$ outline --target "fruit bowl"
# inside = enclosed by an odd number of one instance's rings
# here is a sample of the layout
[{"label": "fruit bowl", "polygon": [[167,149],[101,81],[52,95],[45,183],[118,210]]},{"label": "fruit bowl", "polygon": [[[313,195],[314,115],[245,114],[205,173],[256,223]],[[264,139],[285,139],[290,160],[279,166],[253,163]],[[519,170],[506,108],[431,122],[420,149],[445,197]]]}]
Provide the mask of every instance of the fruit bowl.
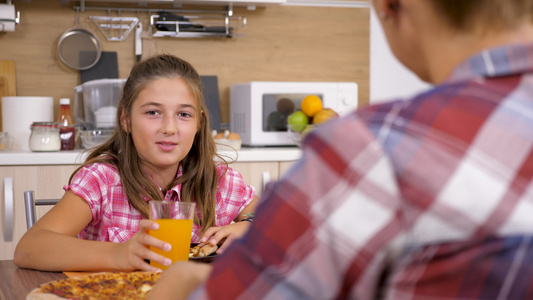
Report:
[{"label": "fruit bowl", "polygon": [[301,147],[302,138],[301,137],[301,132],[296,131],[291,127],[293,126],[288,125],[287,128],[288,128],[287,132],[290,139],[292,141],[298,146]]},{"label": "fruit bowl", "polygon": [[240,137],[237,133],[233,133],[228,130],[225,130],[225,131],[218,133],[215,132],[217,131],[213,131],[213,135],[217,148],[218,151],[222,151],[241,150],[242,140]]},{"label": "fruit bowl", "polygon": [[221,139],[215,139],[215,142],[219,151],[241,150],[242,140],[235,140],[223,138]]},{"label": "fruit bowl", "polygon": [[[287,126],[288,128],[287,132],[291,141],[295,142],[297,146],[301,147],[302,142],[306,135],[316,127],[318,125],[310,124],[308,126],[307,124],[303,130],[301,130],[301,127],[295,128],[293,126],[289,125]],[[300,130],[302,131],[297,131]]]},{"label": "fruit bowl", "polygon": [[83,148],[88,149],[95,147],[100,145],[106,141],[110,138],[113,132],[113,129],[102,129],[100,130],[83,130],[80,132],[80,136],[82,145]]}]

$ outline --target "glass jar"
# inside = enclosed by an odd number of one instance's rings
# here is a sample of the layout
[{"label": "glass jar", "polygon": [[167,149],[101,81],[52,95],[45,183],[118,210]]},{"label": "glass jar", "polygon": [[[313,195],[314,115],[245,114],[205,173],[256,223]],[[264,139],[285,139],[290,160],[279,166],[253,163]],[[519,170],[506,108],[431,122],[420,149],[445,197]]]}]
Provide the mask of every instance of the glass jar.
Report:
[{"label": "glass jar", "polygon": [[61,147],[61,143],[59,133],[59,124],[56,122],[33,122],[31,126],[31,134],[29,140],[29,147],[31,151],[39,152],[48,151],[59,151]]}]

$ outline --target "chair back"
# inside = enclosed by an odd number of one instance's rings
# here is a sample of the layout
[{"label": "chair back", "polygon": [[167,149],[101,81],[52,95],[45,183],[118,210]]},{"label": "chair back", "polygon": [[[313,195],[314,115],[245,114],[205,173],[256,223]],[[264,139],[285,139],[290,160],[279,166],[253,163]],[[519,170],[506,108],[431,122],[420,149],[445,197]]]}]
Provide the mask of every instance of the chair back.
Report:
[{"label": "chair back", "polygon": [[29,190],[24,192],[26,219],[27,228],[28,230],[35,224],[36,220],[36,211],[35,207],[38,206],[50,205],[54,205],[58,203],[60,199],[35,199],[35,194],[33,190]]}]

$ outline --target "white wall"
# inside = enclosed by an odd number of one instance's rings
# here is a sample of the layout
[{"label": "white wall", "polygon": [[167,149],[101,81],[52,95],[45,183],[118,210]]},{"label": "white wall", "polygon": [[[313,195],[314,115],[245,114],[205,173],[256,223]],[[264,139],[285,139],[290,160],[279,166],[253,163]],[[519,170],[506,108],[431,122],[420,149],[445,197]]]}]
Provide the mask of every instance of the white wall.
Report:
[{"label": "white wall", "polygon": [[403,66],[394,56],[391,52],[376,14],[372,7],[370,15],[370,104],[391,100],[394,98],[411,96],[432,86],[422,81],[412,72]]}]

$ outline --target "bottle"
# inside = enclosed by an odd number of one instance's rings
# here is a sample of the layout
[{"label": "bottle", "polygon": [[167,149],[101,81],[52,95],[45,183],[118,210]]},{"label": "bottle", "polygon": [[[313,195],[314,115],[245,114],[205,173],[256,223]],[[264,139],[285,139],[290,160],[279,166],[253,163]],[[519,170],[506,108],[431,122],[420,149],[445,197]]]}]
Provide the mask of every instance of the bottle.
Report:
[{"label": "bottle", "polygon": [[71,113],[70,104],[70,98],[60,98],[60,107],[58,120],[59,126],[59,133],[61,144],[61,150],[73,150],[75,146],[75,129],[74,124]]}]

